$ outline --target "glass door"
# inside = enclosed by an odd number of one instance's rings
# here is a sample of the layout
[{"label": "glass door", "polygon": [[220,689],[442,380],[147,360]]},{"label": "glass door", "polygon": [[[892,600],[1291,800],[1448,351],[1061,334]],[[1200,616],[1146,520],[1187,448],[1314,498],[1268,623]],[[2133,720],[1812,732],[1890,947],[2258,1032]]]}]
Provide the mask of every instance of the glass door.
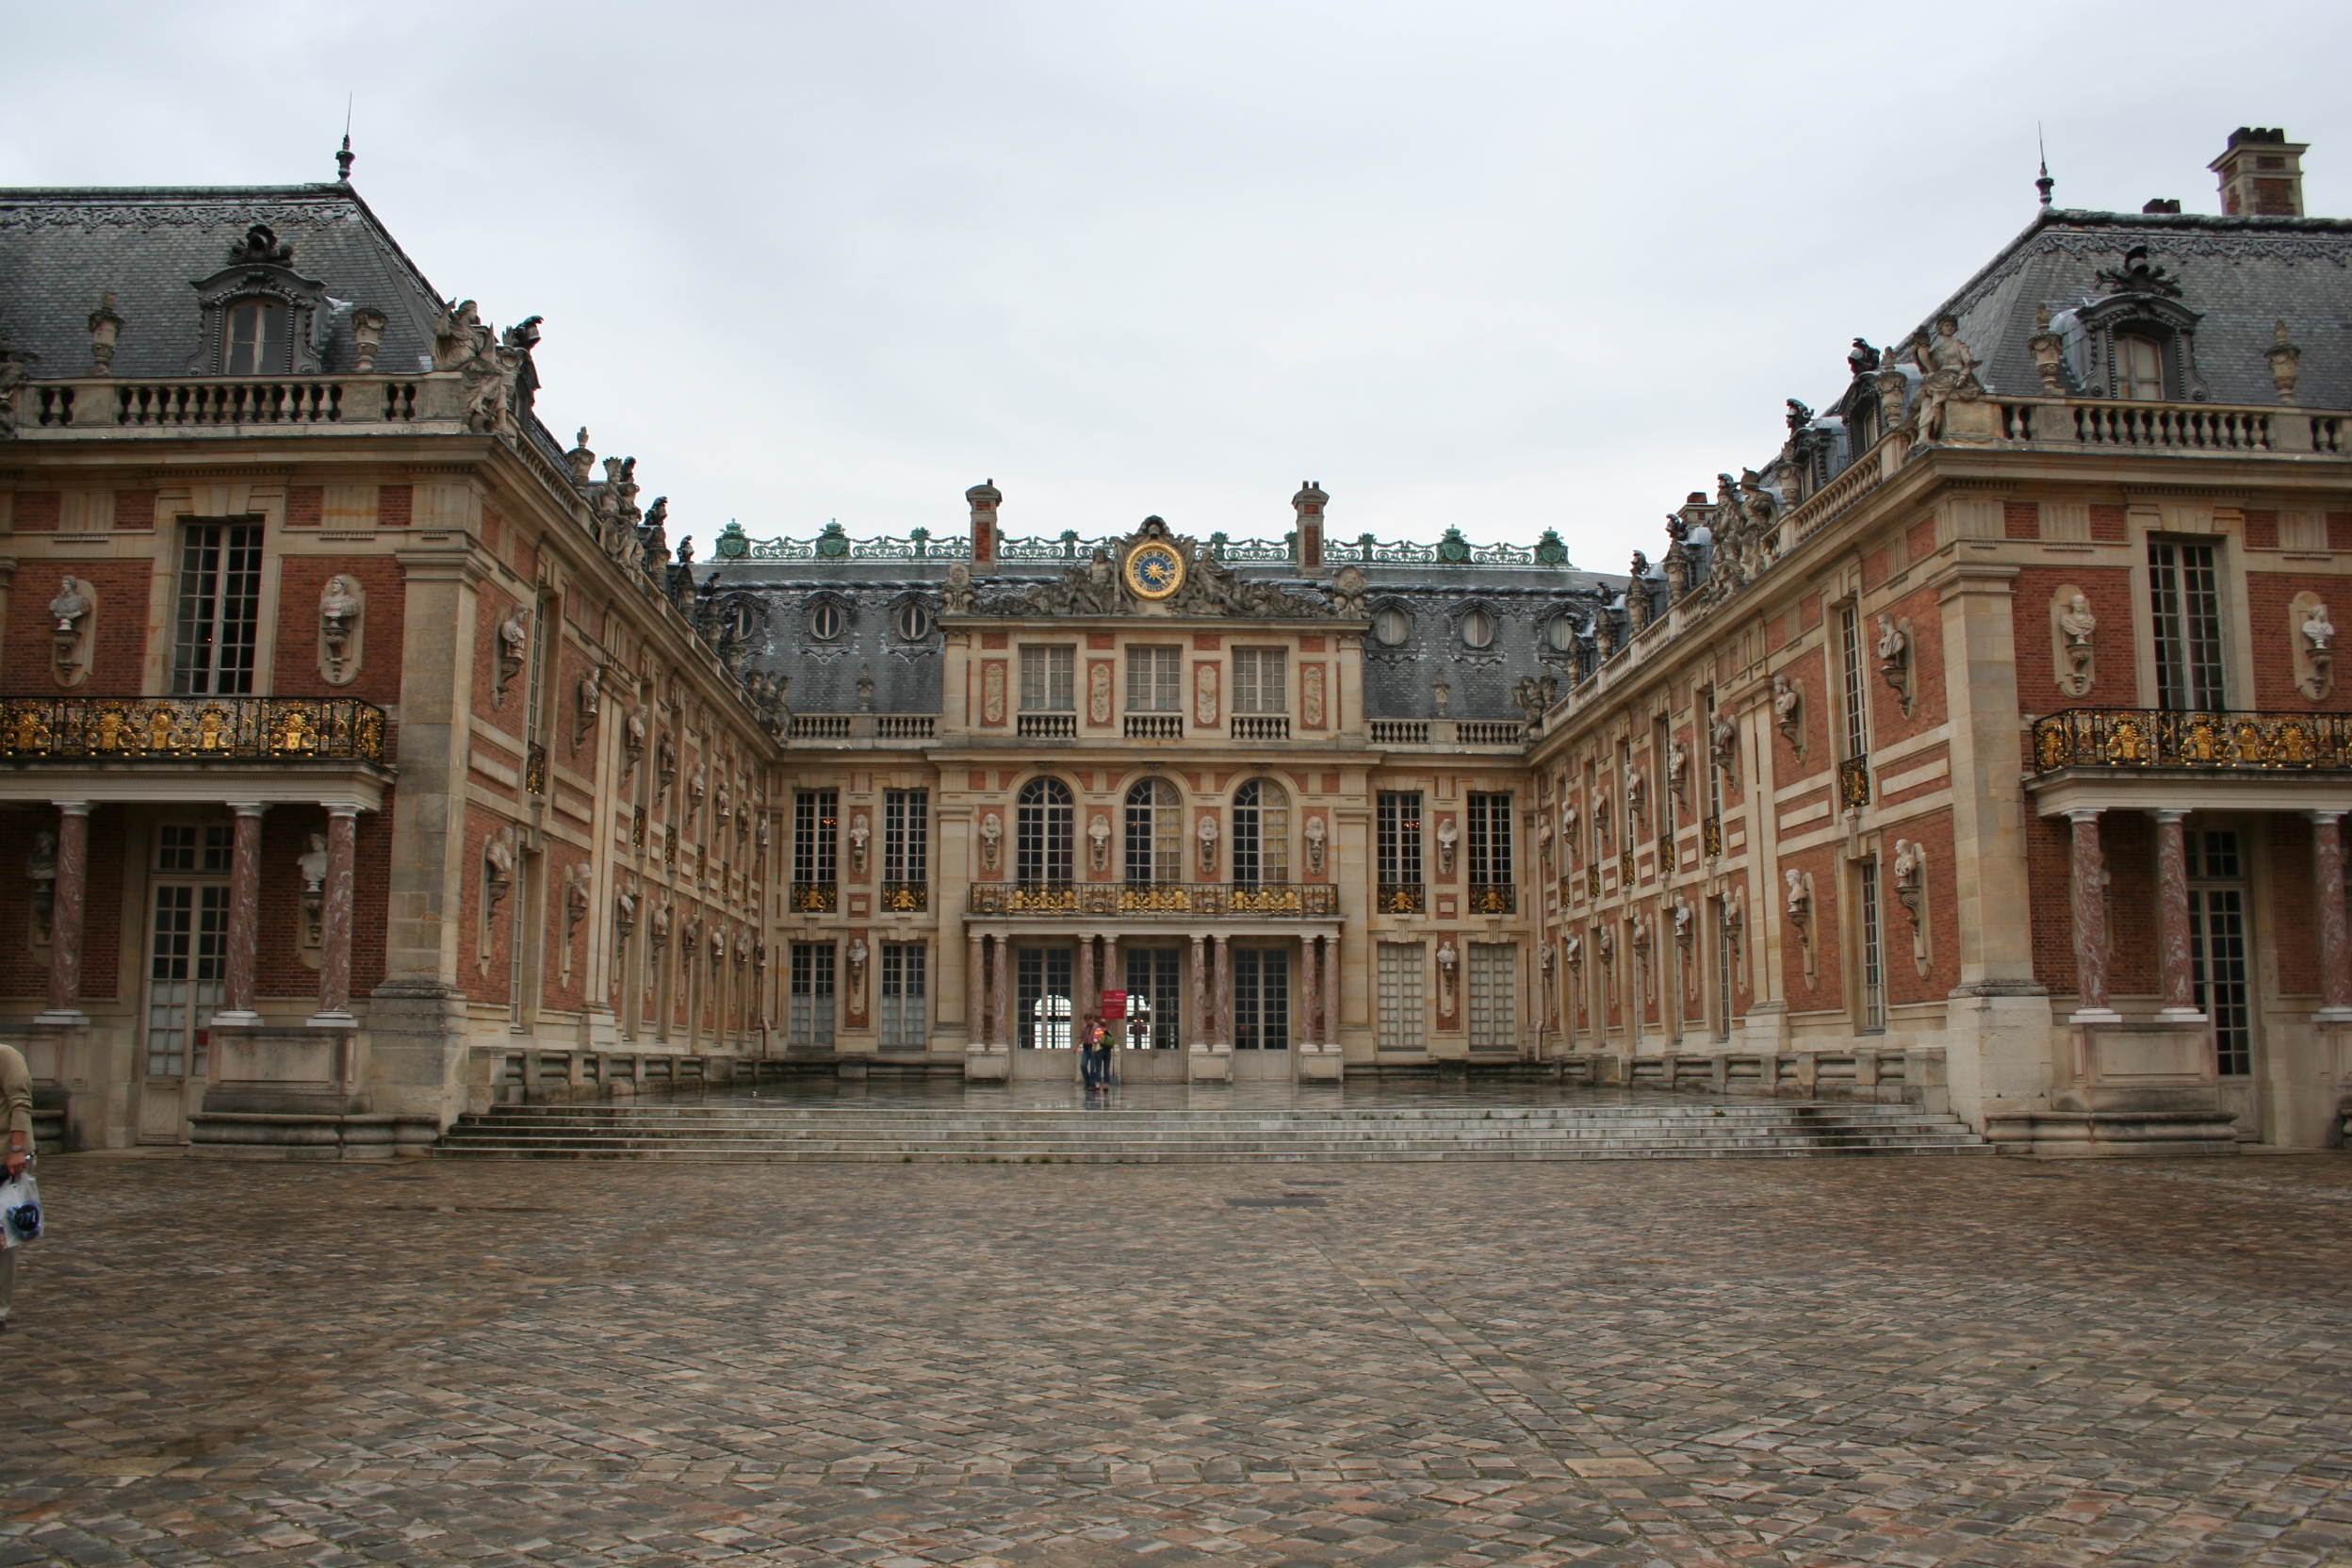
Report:
[{"label": "glass door", "polygon": [[1127,1048],[1144,1050],[1178,1050],[1181,1046],[1181,979],[1184,951],[1176,947],[1153,948],[1123,947],[1129,1010],[1124,1043]]},{"label": "glass door", "polygon": [[152,888],[142,1048],[144,1069],[139,1127],[141,1143],[178,1143],[187,1141],[188,1115],[200,1108],[206,1075],[211,1018],[223,1004],[229,890],[220,884],[159,883]]},{"label": "glass door", "polygon": [[2247,934],[2247,903],[2238,833],[2232,831],[2200,830],[2187,834],[2192,972],[2197,1004],[2209,1019],[2214,1065],[2224,1106],[2237,1120],[2242,1137],[2259,1136],[2259,1107],[2254,1080],[2254,1015]]},{"label": "glass door", "polygon": [[1019,947],[1015,952],[1018,1046],[1022,1049],[1068,1050],[1071,1048],[1071,997],[1073,951],[1068,948]]}]

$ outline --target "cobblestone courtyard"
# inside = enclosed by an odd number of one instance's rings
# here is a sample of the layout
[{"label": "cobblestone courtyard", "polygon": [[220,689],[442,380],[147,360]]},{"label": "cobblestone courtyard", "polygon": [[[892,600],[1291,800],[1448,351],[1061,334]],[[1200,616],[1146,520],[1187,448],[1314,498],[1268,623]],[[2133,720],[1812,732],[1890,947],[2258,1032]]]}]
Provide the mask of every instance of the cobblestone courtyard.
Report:
[{"label": "cobblestone courtyard", "polygon": [[23,1266],[15,1329],[0,1344],[17,1402],[0,1463],[9,1507],[0,1562],[482,1563],[1812,1563],[2352,1562],[2352,1159],[2316,1155],[2083,1168],[1980,1160],[1202,1168],[252,1167],[147,1157],[53,1158],[42,1174],[56,1227]]}]

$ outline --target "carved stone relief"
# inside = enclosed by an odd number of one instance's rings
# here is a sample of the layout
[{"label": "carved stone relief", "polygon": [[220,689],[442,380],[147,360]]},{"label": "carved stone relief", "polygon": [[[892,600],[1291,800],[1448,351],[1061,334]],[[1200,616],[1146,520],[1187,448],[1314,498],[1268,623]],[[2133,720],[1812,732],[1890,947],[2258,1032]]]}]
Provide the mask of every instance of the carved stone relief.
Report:
[{"label": "carved stone relief", "polygon": [[2050,608],[2054,680],[2057,690],[2066,696],[2081,697],[2091,693],[2096,681],[2095,639],[2099,623],[2086,595],[2072,583],[2061,586],[2052,596]]},{"label": "carved stone relief", "polygon": [[985,726],[1001,727],[1005,723],[1006,696],[1006,662],[1001,659],[983,662],[982,674],[982,721]]},{"label": "carved stone relief", "polygon": [[1113,707],[1113,667],[1109,661],[1089,662],[1088,672],[1088,716],[1090,725],[1106,727],[1111,722]]},{"label": "carved stone relief", "polygon": [[1328,832],[1323,815],[1318,812],[1308,815],[1303,830],[1307,866],[1311,874],[1320,875],[1323,872]]},{"label": "carved stone relief", "polygon": [[1814,882],[1809,874],[1790,868],[1785,871],[1787,921],[1798,937],[1801,950],[1803,973],[1808,988],[1817,987],[1819,975],[1814,939]]},{"label": "carved stone relief", "polygon": [[1317,729],[1324,727],[1326,720],[1325,700],[1325,665],[1314,662],[1300,665],[1300,700],[1301,725],[1303,728]]},{"label": "carved stone relief", "polygon": [[1874,648],[1884,681],[1897,694],[1903,714],[1907,717],[1913,713],[1917,703],[1913,689],[1913,644],[1910,621],[1887,614],[1878,616],[1879,634]]},{"label": "carved stone relief", "polygon": [[1775,675],[1772,678],[1772,704],[1777,728],[1798,757],[1803,760],[1806,750],[1804,712],[1804,694],[1802,687],[1786,675]]},{"label": "carved stone relief", "polygon": [[985,871],[992,874],[998,870],[1004,830],[1001,816],[991,810],[983,817],[979,829],[982,864]]},{"label": "carved stone relief", "polygon": [[1913,958],[1916,972],[1924,978],[1931,968],[1930,935],[1924,871],[1926,855],[1924,843],[1898,839],[1892,868],[1895,896],[1911,928]]},{"label": "carved stone relief", "polygon": [[47,605],[53,645],[53,675],[58,686],[79,687],[88,678],[92,661],[98,597],[94,586],[70,575],[60,579],[60,591]]},{"label": "carved stone relief", "polygon": [[322,589],[318,605],[319,640],[318,665],[321,676],[330,685],[348,685],[358,677],[363,664],[366,601],[365,588],[357,579],[340,573],[329,579]]},{"label": "carved stone relief", "polygon": [[2332,692],[2333,642],[2336,632],[2328,607],[2316,595],[2307,591],[2297,595],[2289,608],[2290,633],[2294,651],[2294,671],[2297,689],[2312,702],[2324,701]]},{"label": "carved stone relief", "polygon": [[1214,728],[1219,723],[1219,667],[1216,662],[1203,662],[1195,664],[1195,689],[1194,714],[1196,725],[1205,728]]},{"label": "carved stone relief", "polygon": [[498,624],[497,634],[498,666],[494,695],[494,708],[501,708],[513,682],[525,664],[529,650],[531,612],[528,608],[518,606]]}]

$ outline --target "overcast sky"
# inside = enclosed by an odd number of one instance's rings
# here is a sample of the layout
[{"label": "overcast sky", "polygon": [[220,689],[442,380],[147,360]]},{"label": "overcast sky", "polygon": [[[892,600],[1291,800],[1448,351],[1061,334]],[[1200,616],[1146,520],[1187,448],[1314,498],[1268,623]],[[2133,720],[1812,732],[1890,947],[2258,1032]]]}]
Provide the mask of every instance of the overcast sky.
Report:
[{"label": "overcast sky", "polygon": [[2036,121],[2045,126],[2059,204],[2135,211],[2150,196],[2217,211],[2209,162],[2237,124],[2277,125],[2309,142],[2309,210],[2352,216],[2352,5],[1870,5],[1090,4],[235,5],[80,8],[1,6],[14,131],[0,143],[0,184],[276,184],[332,178],[347,92],[356,94],[354,183],[437,286],[499,323],[544,314],[541,413],[564,436],[585,422],[599,452],[638,455],[641,481],[703,545],[731,516],[755,535],[961,530],[965,487],[994,478],[1008,534],[1112,533],[1156,511],[1185,532],[1279,537],[1302,478],[1324,483],[1337,534],[1525,541],[1557,527],[1583,566],[1618,570],[1687,491],[1777,450],[1785,397],[1823,403],[1842,386],[1848,339],[1900,336],[2032,218]]}]

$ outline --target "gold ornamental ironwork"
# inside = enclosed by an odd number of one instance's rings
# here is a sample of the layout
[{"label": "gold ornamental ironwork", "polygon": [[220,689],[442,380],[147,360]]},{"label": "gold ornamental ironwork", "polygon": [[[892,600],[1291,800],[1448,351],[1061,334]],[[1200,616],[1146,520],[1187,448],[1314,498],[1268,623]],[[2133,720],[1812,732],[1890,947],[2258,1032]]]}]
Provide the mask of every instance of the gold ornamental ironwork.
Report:
[{"label": "gold ornamental ironwork", "polygon": [[0,697],[0,757],[23,760],[91,760],[112,762],[235,760],[289,761],[333,760],[384,762],[386,723],[383,709],[352,698],[314,699],[253,696],[96,697]]},{"label": "gold ornamental ironwork", "polygon": [[2352,714],[2246,711],[2180,712],[2158,710],[2076,709],[2043,717],[2034,724],[2032,748],[2038,774],[2072,767],[2164,769],[2246,773],[2352,772]]}]

